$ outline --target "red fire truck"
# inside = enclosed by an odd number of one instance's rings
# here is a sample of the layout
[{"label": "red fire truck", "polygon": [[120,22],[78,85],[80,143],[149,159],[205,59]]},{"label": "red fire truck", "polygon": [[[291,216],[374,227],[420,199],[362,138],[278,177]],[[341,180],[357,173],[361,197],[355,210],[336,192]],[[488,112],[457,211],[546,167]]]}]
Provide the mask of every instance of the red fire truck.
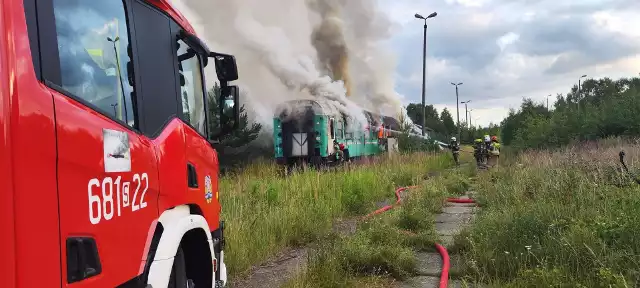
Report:
[{"label": "red fire truck", "polygon": [[[211,144],[236,127],[238,122],[238,89],[228,83],[238,78],[234,56],[209,51],[186,19],[165,0],[0,0],[0,175],[0,287],[216,287],[225,285],[227,279],[223,253],[224,241],[218,186],[218,155]],[[204,66],[213,64],[222,88],[219,98],[213,99],[205,89]]]}]

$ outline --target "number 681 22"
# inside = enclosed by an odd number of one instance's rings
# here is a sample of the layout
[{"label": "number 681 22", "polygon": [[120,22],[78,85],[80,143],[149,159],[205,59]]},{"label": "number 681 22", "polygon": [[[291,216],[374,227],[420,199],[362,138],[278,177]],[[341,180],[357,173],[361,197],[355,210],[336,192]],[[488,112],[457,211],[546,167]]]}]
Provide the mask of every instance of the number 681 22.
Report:
[{"label": "number 681 22", "polygon": [[[121,176],[118,176],[115,180],[111,177],[107,177],[101,180],[97,178],[91,179],[88,183],[88,197],[89,219],[93,225],[100,223],[103,219],[107,221],[112,219],[115,211],[119,217],[124,209],[130,207],[132,212],[145,208],[147,204],[144,199],[149,186],[149,182],[147,173],[133,174],[133,182],[136,187],[132,198],[130,196],[130,181],[121,181]],[[116,198],[114,201],[114,193]],[[140,197],[138,200],[138,194]]]}]

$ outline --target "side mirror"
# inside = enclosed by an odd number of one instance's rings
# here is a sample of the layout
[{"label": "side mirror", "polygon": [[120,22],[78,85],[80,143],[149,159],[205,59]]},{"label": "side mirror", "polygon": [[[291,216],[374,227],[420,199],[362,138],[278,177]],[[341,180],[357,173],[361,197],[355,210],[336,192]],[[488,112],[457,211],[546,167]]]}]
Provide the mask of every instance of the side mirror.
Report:
[{"label": "side mirror", "polygon": [[239,91],[238,87],[234,85],[221,87],[221,93],[219,101],[220,105],[220,112],[221,118],[222,130],[226,133],[238,128],[239,124],[239,117],[240,111],[239,106]]},{"label": "side mirror", "polygon": [[214,58],[215,66],[216,71],[219,82],[226,82],[233,81],[238,79],[238,72],[235,57],[232,55],[224,54],[213,52],[209,53],[209,57]]}]

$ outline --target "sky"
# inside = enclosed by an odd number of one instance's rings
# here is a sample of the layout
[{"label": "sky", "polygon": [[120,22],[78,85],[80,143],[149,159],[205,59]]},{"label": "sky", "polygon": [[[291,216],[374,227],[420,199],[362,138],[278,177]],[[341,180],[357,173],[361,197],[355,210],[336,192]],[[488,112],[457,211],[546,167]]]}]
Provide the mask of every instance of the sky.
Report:
[{"label": "sky", "polygon": [[[435,0],[429,1],[407,0],[378,0],[382,8],[392,21],[392,37],[387,44],[396,56],[396,89],[403,97],[404,104],[421,102],[423,21],[415,18],[414,14],[419,13],[425,16],[435,11],[439,15],[428,20],[427,41],[426,104],[432,104],[440,111],[446,106],[456,118],[455,88],[450,82],[463,83],[459,88],[459,101],[471,100],[471,124],[476,125],[498,124],[508,113],[509,108],[518,108],[523,98],[530,98],[538,102],[546,103],[547,95],[552,94],[549,100],[552,106],[557,93],[567,93],[584,73],[589,78],[609,77],[613,78],[639,76],[640,70],[640,0]],[[464,105],[460,105],[460,120],[465,121]]]}]

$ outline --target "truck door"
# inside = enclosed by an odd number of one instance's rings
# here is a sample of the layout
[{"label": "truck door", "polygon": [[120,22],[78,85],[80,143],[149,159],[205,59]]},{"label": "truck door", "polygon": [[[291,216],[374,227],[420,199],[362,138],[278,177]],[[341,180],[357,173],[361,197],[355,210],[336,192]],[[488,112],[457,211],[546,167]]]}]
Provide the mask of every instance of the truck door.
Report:
[{"label": "truck door", "polygon": [[149,139],[138,133],[139,123],[133,51],[127,11],[124,1],[38,0],[39,26],[41,30],[41,51],[50,57],[43,57],[43,76],[54,98],[58,161],[57,167],[59,203],[63,285],[102,287],[114,287],[138,276],[151,223],[157,218],[158,179],[156,158]]},{"label": "truck door", "polygon": [[[219,169],[216,153],[207,139],[207,122],[204,96],[206,92],[203,79],[203,63],[201,57],[182,40],[177,40],[178,78],[179,76],[182,108],[181,118],[188,124],[185,130],[186,162],[188,182],[187,201],[191,203],[202,203],[202,210],[211,211],[216,213],[204,213],[207,222],[214,225],[219,223],[219,212],[221,208],[218,199],[218,173]],[[180,29],[173,22],[174,31]]]}]

